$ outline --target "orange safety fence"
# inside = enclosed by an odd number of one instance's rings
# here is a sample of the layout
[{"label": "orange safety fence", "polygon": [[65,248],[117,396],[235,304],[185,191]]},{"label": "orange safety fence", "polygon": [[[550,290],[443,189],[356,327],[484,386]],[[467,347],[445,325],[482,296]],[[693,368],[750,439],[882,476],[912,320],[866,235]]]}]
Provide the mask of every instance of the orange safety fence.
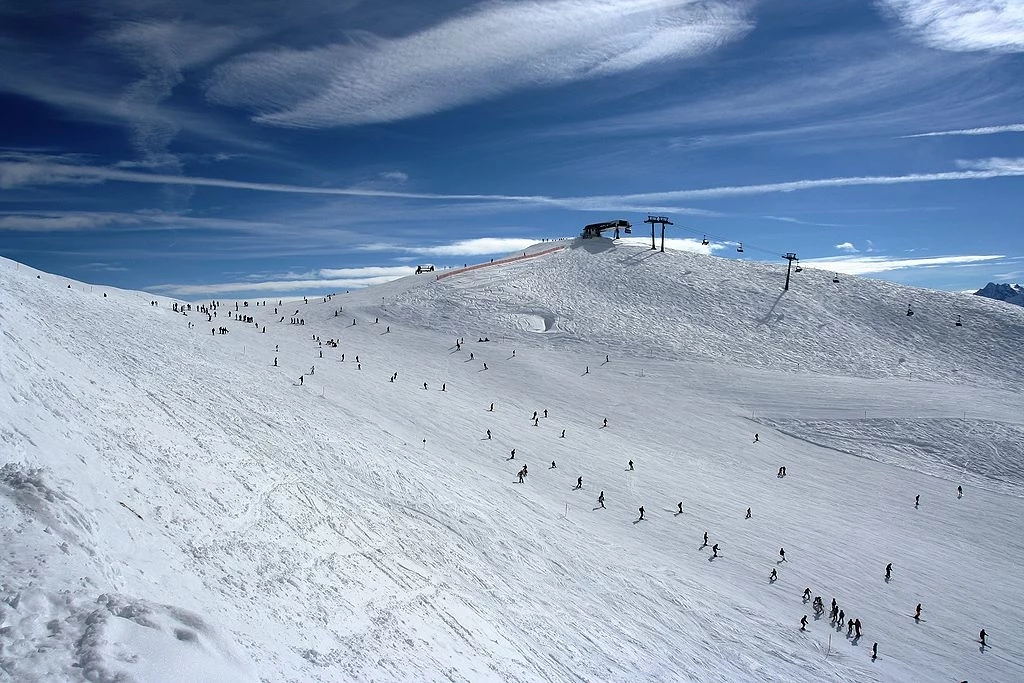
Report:
[{"label": "orange safety fence", "polygon": [[435,279],[439,280],[451,276],[490,266],[510,263],[549,254],[567,248],[566,245],[560,245],[542,251],[531,253],[525,253],[520,256],[511,257],[491,262],[476,264],[462,268],[448,271],[438,274]]}]

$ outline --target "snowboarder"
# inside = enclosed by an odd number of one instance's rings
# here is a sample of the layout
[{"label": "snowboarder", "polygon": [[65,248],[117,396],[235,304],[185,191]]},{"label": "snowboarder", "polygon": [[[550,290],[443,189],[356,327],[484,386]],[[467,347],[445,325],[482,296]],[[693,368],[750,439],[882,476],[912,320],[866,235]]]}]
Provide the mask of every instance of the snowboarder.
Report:
[{"label": "snowboarder", "polygon": [[644,519],[644,507],[640,505],[639,510],[639,519],[642,520]]},{"label": "snowboarder", "polygon": [[582,488],[582,478],[583,477],[579,476],[575,487],[574,490],[577,490]]},{"label": "snowboarder", "polygon": [[808,619],[806,614],[801,619],[800,621],[801,625],[801,631],[805,631]]},{"label": "snowboarder", "polygon": [[631,471],[635,470],[634,469],[634,464],[632,460],[631,459],[628,463],[628,469]]},{"label": "snowboarder", "polygon": [[777,580],[777,571],[774,567],[771,571],[770,578],[770,582],[773,582]]},{"label": "snowboarder", "polygon": [[960,499],[963,497],[963,491],[962,486],[958,485],[957,490],[957,498]]},{"label": "snowboarder", "polygon": [[915,621],[919,621],[920,619],[922,608],[922,604],[918,603],[916,607],[915,613],[914,617]]},{"label": "snowboarder", "polygon": [[598,498],[598,501],[601,508],[605,508],[604,499],[604,493],[605,492],[601,491]]},{"label": "snowboarder", "polygon": [[782,561],[786,561],[785,551],[784,548],[780,548],[779,554],[781,559],[779,560]]},{"label": "snowboarder", "polygon": [[892,563],[888,563],[886,566],[885,571],[885,577],[886,581],[890,580],[891,576],[892,567]]},{"label": "snowboarder", "polygon": [[712,558],[713,557],[718,557],[718,552],[719,544],[717,543],[712,546],[713,554]]},{"label": "snowboarder", "polygon": [[986,642],[987,635],[985,629],[981,629],[979,636],[982,647],[985,647],[987,643]]},{"label": "snowboarder", "polygon": [[683,510],[683,504],[684,503],[680,502],[678,504],[678,513],[676,514],[682,514]]},{"label": "snowboarder", "polygon": [[751,509],[749,506],[746,511],[746,514],[745,519],[750,519],[752,515],[751,513]]}]

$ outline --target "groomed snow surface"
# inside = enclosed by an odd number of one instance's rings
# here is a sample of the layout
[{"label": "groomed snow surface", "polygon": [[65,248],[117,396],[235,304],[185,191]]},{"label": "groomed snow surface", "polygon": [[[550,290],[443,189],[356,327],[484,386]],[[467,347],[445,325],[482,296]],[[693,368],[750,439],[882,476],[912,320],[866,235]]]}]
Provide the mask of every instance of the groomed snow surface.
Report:
[{"label": "groomed snow surface", "polygon": [[[1024,681],[1024,401],[1020,391],[1024,309],[977,297],[916,289],[806,269],[783,294],[784,267],[597,241],[566,241],[564,250],[444,277],[426,273],[362,291],[259,306],[220,302],[217,318],[173,312],[170,299],[73,282],[0,259],[0,680],[179,681]],[[859,640],[829,622],[831,598],[864,628]],[[826,604],[821,618],[801,596],[807,587]]]}]

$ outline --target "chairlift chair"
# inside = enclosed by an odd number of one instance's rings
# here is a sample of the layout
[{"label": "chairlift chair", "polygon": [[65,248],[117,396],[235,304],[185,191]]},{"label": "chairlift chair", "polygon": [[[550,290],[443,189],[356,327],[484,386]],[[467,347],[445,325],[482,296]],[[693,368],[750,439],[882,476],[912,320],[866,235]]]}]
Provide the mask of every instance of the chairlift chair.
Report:
[{"label": "chairlift chair", "polygon": [[742,253],[744,252],[744,249],[742,243],[739,243],[736,250],[737,252]]},{"label": "chairlift chair", "polygon": [[701,243],[704,247],[705,246],[709,245],[709,241],[705,234],[702,239]]}]

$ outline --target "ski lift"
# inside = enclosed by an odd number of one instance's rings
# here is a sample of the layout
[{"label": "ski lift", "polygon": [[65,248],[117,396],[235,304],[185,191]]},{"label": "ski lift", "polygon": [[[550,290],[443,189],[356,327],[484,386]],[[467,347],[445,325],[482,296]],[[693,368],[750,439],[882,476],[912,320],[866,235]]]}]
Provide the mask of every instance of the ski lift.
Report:
[{"label": "ski lift", "polygon": [[957,327],[961,327],[963,326],[962,324],[961,317],[959,314],[957,317],[957,321],[955,322],[955,326]]},{"label": "ski lift", "polygon": [[705,246],[709,245],[709,241],[706,235],[707,234],[705,234],[702,239],[701,243],[704,247]]},{"label": "ski lift", "polygon": [[832,282],[838,284],[840,281],[838,275],[838,273],[835,273]]},{"label": "ski lift", "polygon": [[909,316],[913,316],[914,313],[911,306],[909,304],[908,306],[906,316],[911,317]]},{"label": "ski lift", "polygon": [[744,251],[743,247],[742,242],[738,244],[736,251],[740,253],[743,253]]}]

